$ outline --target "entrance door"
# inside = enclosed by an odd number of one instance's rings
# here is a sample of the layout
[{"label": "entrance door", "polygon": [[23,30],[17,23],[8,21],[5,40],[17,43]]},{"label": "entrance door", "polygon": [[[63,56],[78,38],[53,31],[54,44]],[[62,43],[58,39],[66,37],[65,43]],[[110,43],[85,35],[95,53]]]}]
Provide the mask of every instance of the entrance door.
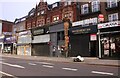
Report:
[{"label": "entrance door", "polygon": [[92,57],[96,57],[97,56],[96,53],[96,48],[97,50],[96,45],[96,41],[91,41],[89,44],[89,48],[90,54]]}]

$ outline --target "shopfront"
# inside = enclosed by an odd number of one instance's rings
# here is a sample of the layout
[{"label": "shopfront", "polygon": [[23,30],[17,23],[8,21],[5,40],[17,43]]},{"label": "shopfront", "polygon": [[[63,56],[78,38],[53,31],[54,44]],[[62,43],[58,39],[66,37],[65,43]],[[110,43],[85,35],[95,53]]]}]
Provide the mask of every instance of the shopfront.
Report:
[{"label": "shopfront", "polygon": [[23,31],[18,33],[17,47],[17,55],[26,55],[31,56],[31,31],[29,30],[25,31]]},{"label": "shopfront", "polygon": [[98,47],[97,49],[98,45],[97,40],[98,42],[97,37],[97,25],[91,25],[93,26],[88,26],[84,27],[80,26],[77,26],[70,28],[70,44],[69,44],[71,48],[71,52],[70,50],[69,55],[72,57],[78,56],[79,55],[83,56],[87,57],[85,56],[90,57],[97,57],[98,55]]},{"label": "shopfront", "polygon": [[32,55],[35,56],[50,56],[50,49],[49,45],[50,39],[49,28],[47,27],[40,27],[38,28],[32,29],[32,36],[33,34],[32,39]]},{"label": "shopfront", "polygon": [[120,59],[120,22],[118,21],[115,21],[106,23],[98,24],[98,28],[100,32],[100,40],[101,44],[100,42],[101,46],[101,57],[104,58],[119,59]]},{"label": "shopfront", "polygon": [[51,42],[50,47],[50,56],[55,57],[65,57],[65,52],[63,51],[61,51],[61,47],[65,45],[65,41],[64,36],[65,38],[64,33],[64,23],[62,22],[60,23],[59,23],[52,25],[49,27],[50,33],[50,44]]},{"label": "shopfront", "polygon": [[5,53],[9,53],[13,54],[14,44],[16,42],[16,38],[13,36],[14,37],[10,36],[12,37],[6,37],[4,41],[4,47],[3,52]]},{"label": "shopfront", "polygon": [[0,53],[4,52],[3,51],[4,45],[4,37],[5,39],[4,35],[1,35],[0,38]]}]

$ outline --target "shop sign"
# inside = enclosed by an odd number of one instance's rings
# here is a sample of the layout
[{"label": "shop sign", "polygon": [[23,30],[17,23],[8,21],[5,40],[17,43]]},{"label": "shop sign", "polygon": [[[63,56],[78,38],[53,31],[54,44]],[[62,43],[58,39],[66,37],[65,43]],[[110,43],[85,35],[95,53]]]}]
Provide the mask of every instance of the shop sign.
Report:
[{"label": "shop sign", "polygon": [[33,35],[45,34],[44,33],[44,29],[38,29],[33,31]]},{"label": "shop sign", "polygon": [[12,32],[3,32],[4,35],[12,35]]},{"label": "shop sign", "polygon": [[107,28],[111,27],[115,27],[120,26],[120,22],[118,21],[114,21],[112,22],[105,23],[99,24],[98,25],[98,29]]},{"label": "shop sign", "polygon": [[20,31],[19,36],[26,35],[30,34],[30,31],[23,31],[25,32],[21,32]]},{"label": "shop sign", "polygon": [[90,36],[90,40],[93,41],[97,40],[97,35],[95,34],[91,34]]},{"label": "shop sign", "polygon": [[6,40],[4,41],[9,42],[15,42],[16,40],[16,38],[14,37],[9,37],[4,39]]},{"label": "shop sign", "polygon": [[0,39],[4,39],[5,36],[3,34],[1,37],[0,35]]},{"label": "shop sign", "polygon": [[96,33],[97,31],[97,26],[95,25],[93,26],[81,27],[74,27],[70,29],[70,32],[74,34],[81,34],[92,33]]},{"label": "shop sign", "polygon": [[96,25],[98,22],[98,18],[96,17],[94,18],[92,18],[79,21],[75,22],[72,23],[72,26],[83,26]]}]

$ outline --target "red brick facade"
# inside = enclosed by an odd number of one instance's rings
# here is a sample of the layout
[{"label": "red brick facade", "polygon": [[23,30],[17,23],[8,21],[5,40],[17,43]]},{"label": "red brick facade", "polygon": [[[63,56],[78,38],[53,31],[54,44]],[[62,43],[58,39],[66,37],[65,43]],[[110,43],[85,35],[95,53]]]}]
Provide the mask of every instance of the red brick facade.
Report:
[{"label": "red brick facade", "polygon": [[[63,20],[63,18],[68,17],[72,22],[75,21],[76,21],[76,3],[72,2],[71,2],[69,6],[69,4],[65,5],[65,2],[57,2],[50,5],[47,4],[47,2],[43,2],[43,0],[41,0],[41,1],[37,6],[36,4],[36,8],[34,8],[28,13],[28,17],[26,19],[26,29],[29,29],[37,27],[46,25],[47,24],[51,24],[57,22],[59,22]],[[33,14],[33,15],[30,14],[34,13]]]},{"label": "red brick facade", "polygon": [[9,22],[9,21],[2,20],[2,32],[12,32],[13,22]]}]

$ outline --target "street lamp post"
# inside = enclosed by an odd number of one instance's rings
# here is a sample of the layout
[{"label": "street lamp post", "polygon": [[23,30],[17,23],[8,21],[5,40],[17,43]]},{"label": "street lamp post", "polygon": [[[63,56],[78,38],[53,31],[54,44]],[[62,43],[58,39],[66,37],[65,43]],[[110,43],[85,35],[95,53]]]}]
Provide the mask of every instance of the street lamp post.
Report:
[{"label": "street lamp post", "polygon": [[65,41],[65,56],[68,57],[68,52],[69,40],[68,31],[70,23],[69,25],[69,19],[68,18],[64,18],[64,29]]}]

